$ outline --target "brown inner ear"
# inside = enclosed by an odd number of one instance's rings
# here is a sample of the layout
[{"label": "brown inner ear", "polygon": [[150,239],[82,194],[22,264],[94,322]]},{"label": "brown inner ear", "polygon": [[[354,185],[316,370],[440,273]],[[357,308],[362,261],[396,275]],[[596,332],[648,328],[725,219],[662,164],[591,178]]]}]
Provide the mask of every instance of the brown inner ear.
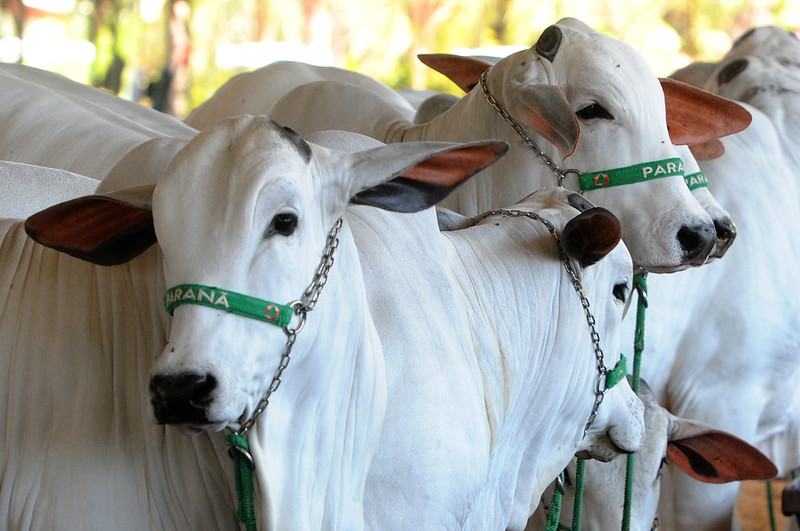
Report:
[{"label": "brown inner ear", "polygon": [[501,155],[507,151],[508,145],[503,142],[488,142],[479,148],[473,147],[468,147],[451,150],[434,156],[402,173],[402,177],[439,186],[453,187],[479,170],[491,164]]},{"label": "brown inner ear", "polygon": [[90,196],[73,200],[53,206],[28,218],[25,224],[26,233],[36,242],[78,258],[101,265],[117,265],[125,262],[140,254],[156,242],[151,211],[126,204],[116,200],[101,196]]},{"label": "brown inner ear", "polygon": [[599,261],[616,247],[621,238],[621,227],[617,218],[607,210],[599,207],[594,207],[580,214],[568,222],[562,233],[561,245],[565,253],[579,261],[582,267],[587,267]]},{"label": "brown inner ear", "polygon": [[460,56],[449,54],[418,54],[417,56],[420,61],[427,66],[446,76],[465,92],[470,92],[478,83],[481,75],[492,66],[492,64],[476,58]]},{"label": "brown inner ear", "polygon": [[757,449],[727,433],[711,430],[705,433],[674,441],[670,441],[667,448],[667,458],[691,477],[707,483],[724,483],[743,480],[764,480],[774,478],[777,473],[775,465]]},{"label": "brown inner ear", "polygon": [[752,119],[750,113],[742,106],[731,100],[674,79],[661,78],[661,84],[665,97],[668,129],[673,145],[691,145],[700,144],[741,131],[749,125]]}]

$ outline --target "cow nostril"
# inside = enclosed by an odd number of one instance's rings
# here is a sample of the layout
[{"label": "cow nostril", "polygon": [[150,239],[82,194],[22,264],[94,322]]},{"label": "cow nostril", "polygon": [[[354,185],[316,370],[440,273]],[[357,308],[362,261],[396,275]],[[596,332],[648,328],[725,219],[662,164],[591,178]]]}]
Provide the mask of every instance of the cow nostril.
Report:
[{"label": "cow nostril", "polygon": [[735,239],[737,232],[736,226],[731,220],[727,218],[723,220],[715,220],[714,224],[717,240],[723,242],[728,245]]},{"label": "cow nostril", "polygon": [[170,424],[186,422],[207,422],[206,409],[213,399],[211,395],[217,384],[215,377],[207,373],[180,373],[172,375],[157,374],[151,378],[149,385],[153,410],[157,421],[161,424]]},{"label": "cow nostril", "polygon": [[715,235],[710,225],[701,224],[690,226],[682,226],[679,230],[677,236],[678,241],[683,251],[685,260],[691,260],[699,257],[706,258],[714,243],[715,239]]}]

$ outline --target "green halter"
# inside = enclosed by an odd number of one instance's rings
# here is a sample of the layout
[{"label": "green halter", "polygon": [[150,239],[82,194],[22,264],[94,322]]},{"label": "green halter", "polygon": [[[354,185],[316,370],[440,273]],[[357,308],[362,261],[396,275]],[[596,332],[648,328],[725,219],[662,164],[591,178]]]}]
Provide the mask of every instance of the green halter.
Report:
[{"label": "green halter", "polygon": [[694,190],[700,188],[707,188],[709,185],[708,180],[706,176],[703,172],[698,171],[698,172],[686,175],[684,177],[686,184],[690,190]]},{"label": "green halter", "polygon": [[662,160],[638,164],[614,169],[595,172],[581,173],[579,179],[581,191],[585,191],[601,189],[650,181],[661,178],[684,175],[684,167],[681,158],[670,158]]},{"label": "green halter", "polygon": [[166,310],[171,316],[176,307],[185,304],[191,304],[209,307],[232,313],[284,327],[288,326],[293,316],[293,311],[292,307],[211,286],[196,284],[181,284],[168,289],[165,296],[165,304]]}]

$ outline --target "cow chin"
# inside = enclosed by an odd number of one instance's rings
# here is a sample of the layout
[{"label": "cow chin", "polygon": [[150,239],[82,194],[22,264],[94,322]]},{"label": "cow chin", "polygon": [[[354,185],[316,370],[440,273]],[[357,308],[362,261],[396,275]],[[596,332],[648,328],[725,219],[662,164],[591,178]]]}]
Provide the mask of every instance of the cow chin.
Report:
[{"label": "cow chin", "polygon": [[229,423],[225,422],[220,422],[216,423],[197,424],[187,423],[174,424],[174,427],[178,429],[182,433],[186,435],[193,436],[208,432],[219,432],[229,426]]},{"label": "cow chin", "polygon": [[624,449],[617,445],[607,433],[599,437],[598,441],[593,444],[587,449],[576,452],[575,457],[582,459],[592,459],[603,462],[609,462],[619,455],[624,454],[632,453],[632,450]]}]

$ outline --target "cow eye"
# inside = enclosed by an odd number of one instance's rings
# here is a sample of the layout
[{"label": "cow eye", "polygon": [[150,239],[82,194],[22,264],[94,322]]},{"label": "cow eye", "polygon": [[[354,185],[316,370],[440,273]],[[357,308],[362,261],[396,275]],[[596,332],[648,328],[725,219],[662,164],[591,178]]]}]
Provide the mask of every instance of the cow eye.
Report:
[{"label": "cow eye", "polygon": [[613,120],[613,116],[602,106],[595,102],[584,107],[577,111],[576,114],[582,120],[600,119]]},{"label": "cow eye", "polygon": [[612,292],[615,298],[622,302],[626,302],[629,292],[629,288],[627,283],[620,283],[615,285]]},{"label": "cow eye", "polygon": [[280,213],[275,215],[265,233],[265,238],[278,234],[278,235],[287,236],[291,235],[295,230],[297,226],[298,220],[297,216],[293,213]]},{"label": "cow eye", "polygon": [[661,460],[657,473],[657,478],[661,476],[663,467],[666,463],[667,461],[666,457],[663,457]]}]

